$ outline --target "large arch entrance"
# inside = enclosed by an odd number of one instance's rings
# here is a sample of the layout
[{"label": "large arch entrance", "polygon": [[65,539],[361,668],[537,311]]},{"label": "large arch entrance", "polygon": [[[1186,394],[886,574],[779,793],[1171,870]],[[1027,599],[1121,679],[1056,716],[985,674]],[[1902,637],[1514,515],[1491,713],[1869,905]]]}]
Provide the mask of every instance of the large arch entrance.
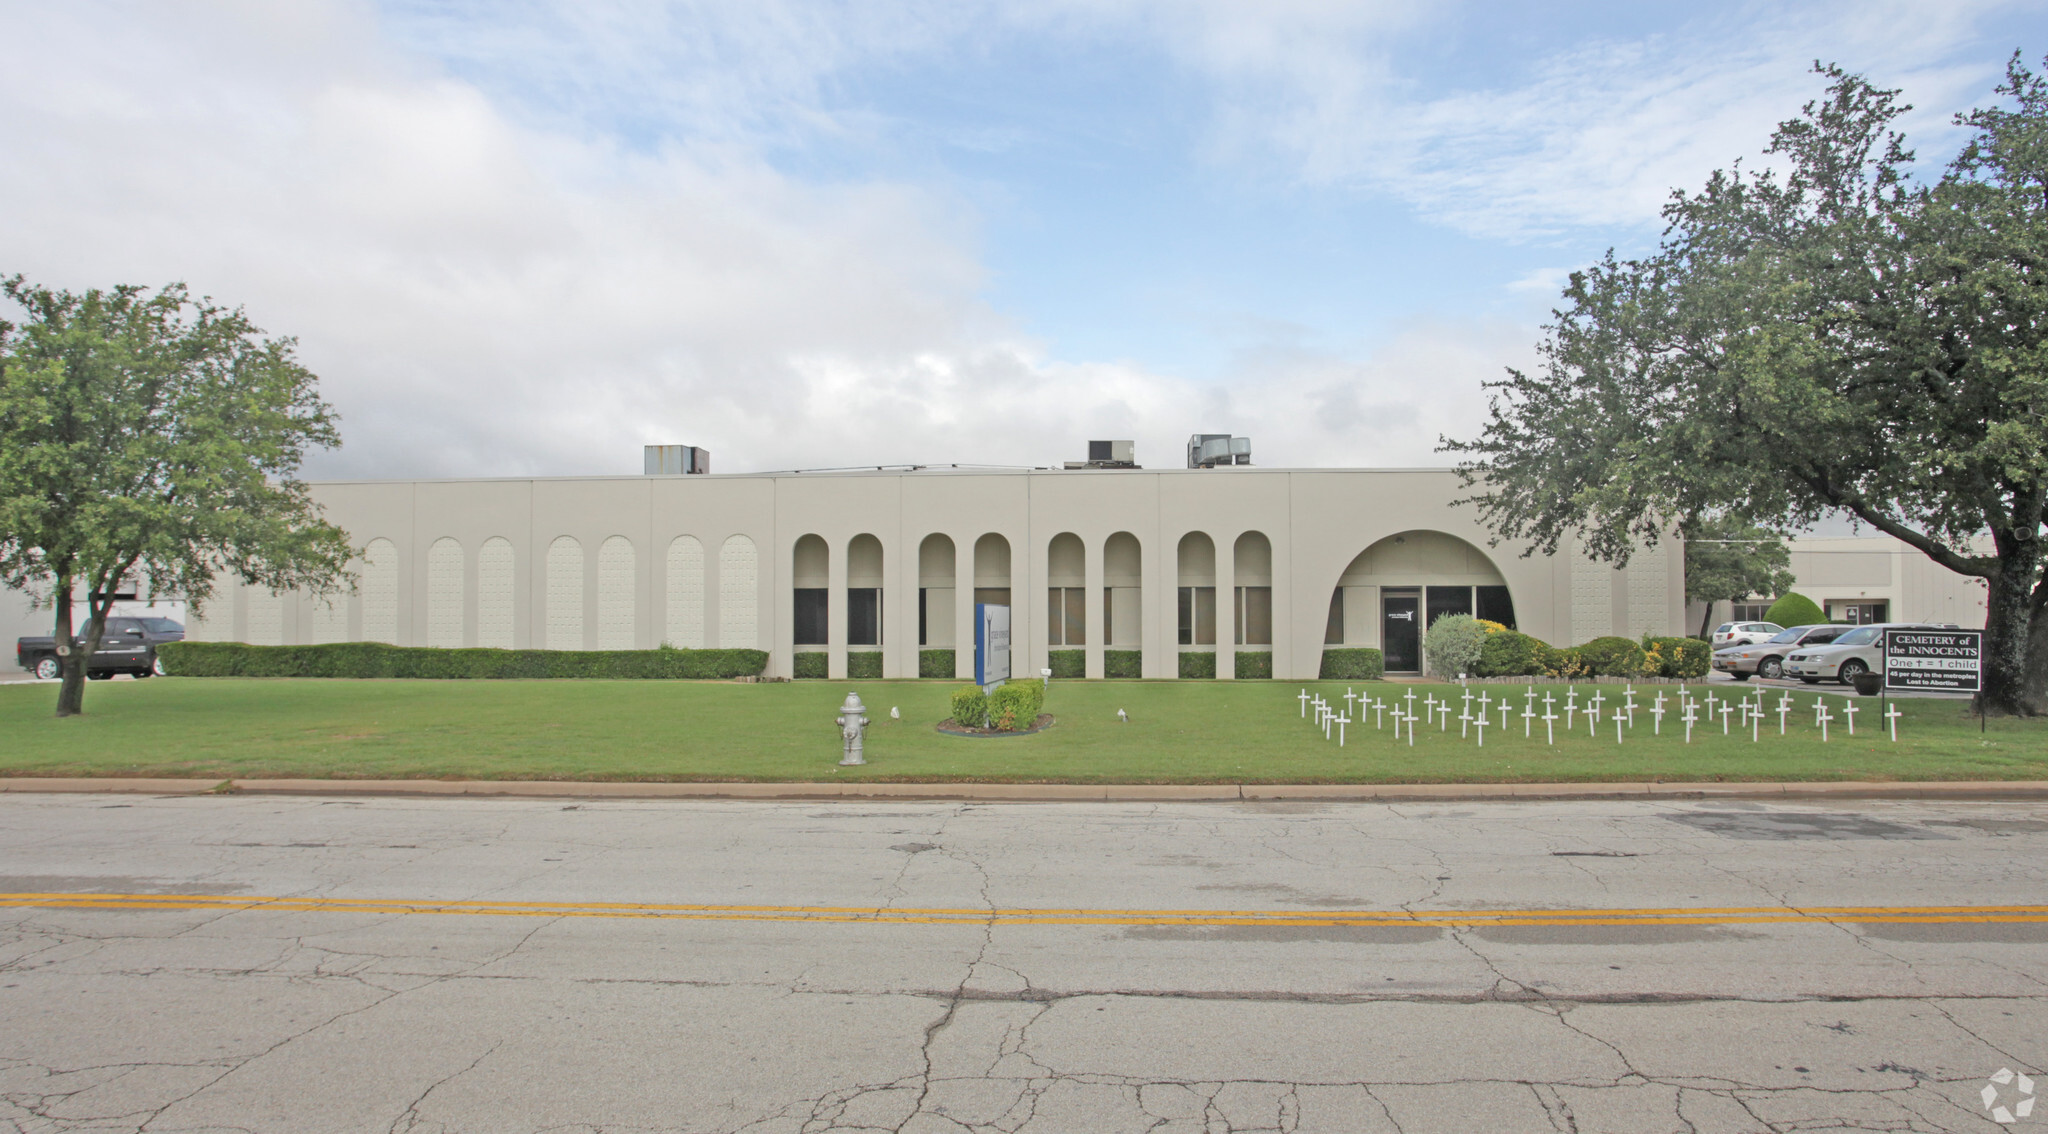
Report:
[{"label": "large arch entrance", "polygon": [[1426,627],[1444,614],[1471,614],[1515,627],[1514,603],[1503,576],[1484,551],[1457,537],[1436,531],[1410,530],[1383,538],[1362,551],[1343,571],[1331,596],[1325,645],[1382,649],[1388,673],[1418,672],[1422,669],[1421,636]]}]

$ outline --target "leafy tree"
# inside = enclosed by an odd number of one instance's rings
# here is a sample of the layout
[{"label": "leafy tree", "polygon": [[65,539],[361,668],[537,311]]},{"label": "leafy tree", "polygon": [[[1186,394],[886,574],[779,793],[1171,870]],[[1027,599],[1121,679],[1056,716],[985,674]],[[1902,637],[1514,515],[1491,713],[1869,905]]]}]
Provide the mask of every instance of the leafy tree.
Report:
[{"label": "leafy tree", "polygon": [[1780,534],[1728,515],[1699,520],[1681,533],[1685,540],[1686,599],[1707,605],[1700,632],[1706,636],[1712,621],[1712,604],[1721,601],[1738,601],[1755,596],[1777,596],[1793,585],[1789,552]]},{"label": "leafy tree", "polygon": [[1907,175],[1912,156],[1892,123],[1909,108],[1858,76],[1825,66],[1829,93],[1777,128],[1769,152],[1782,156],[1783,173],[1715,172],[1698,193],[1676,192],[1663,213],[1669,226],[1656,253],[1639,260],[1605,259],[1572,276],[1541,348],[1541,370],[1497,381],[1489,421],[1477,440],[1448,442],[1490,528],[1549,552],[1574,531],[1594,556],[1617,563],[1666,534],[1667,518],[1726,512],[1802,525],[1839,510],[1988,585],[1984,708],[2011,713],[2048,713],[2048,585],[2042,580],[2042,524],[2048,478],[2048,87],[2014,56],[2000,91],[2008,104],[1957,117],[1974,135],[1934,184],[1917,184]]},{"label": "leafy tree", "polygon": [[[81,713],[86,661],[99,646],[112,593],[137,575],[148,578],[153,594],[181,596],[199,613],[222,569],[251,584],[329,592],[346,583],[347,535],[322,519],[295,473],[308,446],[338,447],[334,413],[317,397],[315,376],[295,361],[293,339],[265,339],[240,310],[226,310],[174,283],[152,294],[132,285],[75,294],[31,285],[18,276],[0,281],[0,292],[27,312],[23,324],[0,322],[0,582],[52,601],[63,674],[56,715]],[[88,590],[82,647],[67,648],[77,635],[73,592]]]}]

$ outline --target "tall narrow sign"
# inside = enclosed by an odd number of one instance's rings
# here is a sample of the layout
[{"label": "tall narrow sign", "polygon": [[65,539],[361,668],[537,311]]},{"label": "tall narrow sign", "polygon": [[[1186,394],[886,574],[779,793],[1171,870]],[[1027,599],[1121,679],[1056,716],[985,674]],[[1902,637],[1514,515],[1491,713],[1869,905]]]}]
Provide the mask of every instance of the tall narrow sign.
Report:
[{"label": "tall narrow sign", "polygon": [[995,684],[1008,679],[1011,674],[1010,643],[1010,606],[977,603],[975,637],[975,681],[985,690]]},{"label": "tall narrow sign", "polygon": [[1889,691],[1938,691],[1975,694],[1981,690],[1982,630],[1967,630],[1894,628],[1884,631],[1884,688]]}]

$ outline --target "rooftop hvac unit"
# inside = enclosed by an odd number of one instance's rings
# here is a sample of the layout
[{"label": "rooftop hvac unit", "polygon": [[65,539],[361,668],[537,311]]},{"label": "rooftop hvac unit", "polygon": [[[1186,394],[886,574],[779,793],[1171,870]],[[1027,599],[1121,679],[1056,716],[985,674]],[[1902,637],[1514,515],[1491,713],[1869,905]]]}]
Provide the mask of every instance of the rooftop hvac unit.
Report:
[{"label": "rooftop hvac unit", "polygon": [[644,475],[706,474],[710,472],[710,457],[707,449],[687,445],[646,445],[644,449]]},{"label": "rooftop hvac unit", "polygon": [[1118,468],[1134,469],[1138,467],[1134,460],[1134,442],[1129,440],[1088,441],[1088,459],[1084,461],[1071,461],[1064,463],[1067,469],[1093,468],[1097,469]]},{"label": "rooftop hvac unit", "polygon": [[1223,434],[1197,434],[1191,436],[1188,445],[1188,468],[1210,468],[1234,465],[1248,466],[1252,464],[1250,439]]}]

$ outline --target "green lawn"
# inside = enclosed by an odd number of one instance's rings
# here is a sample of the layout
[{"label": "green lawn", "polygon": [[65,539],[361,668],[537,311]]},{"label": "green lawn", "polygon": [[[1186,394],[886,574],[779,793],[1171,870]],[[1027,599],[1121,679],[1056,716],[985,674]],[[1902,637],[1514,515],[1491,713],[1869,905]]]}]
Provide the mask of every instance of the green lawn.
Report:
[{"label": "green lawn", "polygon": [[[1985,734],[1955,701],[1905,700],[1897,744],[1885,738],[1874,699],[1863,699],[1853,740],[1840,725],[1842,692],[1825,694],[1837,719],[1825,744],[1813,724],[1815,690],[1798,693],[1788,735],[1780,737],[1772,716],[1760,742],[1700,727],[1689,746],[1671,717],[1654,737],[1646,711],[1620,745],[1608,720],[1595,738],[1581,728],[1546,746],[1540,719],[1528,741],[1518,717],[1509,729],[1489,728],[1484,747],[1460,738],[1455,711],[1447,732],[1425,727],[1412,743],[1354,723],[1342,749],[1299,716],[1298,682],[1055,682],[1046,707],[1058,723],[1036,736],[987,739],[949,737],[934,730],[954,683],[865,681],[775,684],[663,681],[384,681],[161,678],[91,684],[83,719],[53,720],[54,685],[0,685],[0,775],[688,780],[970,780],[1040,782],[1397,782],[1868,779],[2048,779],[2048,722],[1992,721]],[[866,769],[839,769],[835,707],[856,686],[872,709]],[[1338,699],[1350,687],[1399,696],[1405,683],[1311,685]],[[1448,687],[1417,683],[1417,700]]]}]

